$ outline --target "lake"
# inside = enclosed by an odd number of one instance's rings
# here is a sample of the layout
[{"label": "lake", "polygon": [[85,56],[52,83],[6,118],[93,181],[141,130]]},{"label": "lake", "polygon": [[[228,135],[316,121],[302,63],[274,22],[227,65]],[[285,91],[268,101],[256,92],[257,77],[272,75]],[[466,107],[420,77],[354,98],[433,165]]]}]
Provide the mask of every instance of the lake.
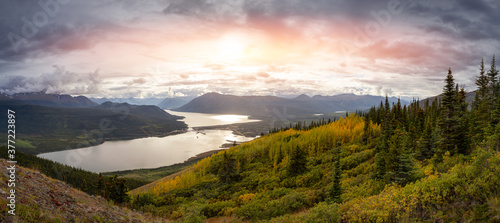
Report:
[{"label": "lake", "polygon": [[147,168],[155,168],[180,163],[203,152],[219,149],[222,144],[235,141],[240,142],[250,141],[255,138],[235,135],[230,131],[226,130],[206,130],[199,132],[192,130],[192,127],[223,125],[237,123],[255,122],[260,120],[249,120],[248,116],[236,115],[208,114],[166,111],[172,114],[186,117],[182,120],[189,126],[189,130],[185,133],[163,137],[153,137],[130,140],[114,141],[107,141],[102,144],[96,146],[78,149],[69,150],[40,154],[37,156],[75,167],[94,172],[105,172],[134,169]]}]

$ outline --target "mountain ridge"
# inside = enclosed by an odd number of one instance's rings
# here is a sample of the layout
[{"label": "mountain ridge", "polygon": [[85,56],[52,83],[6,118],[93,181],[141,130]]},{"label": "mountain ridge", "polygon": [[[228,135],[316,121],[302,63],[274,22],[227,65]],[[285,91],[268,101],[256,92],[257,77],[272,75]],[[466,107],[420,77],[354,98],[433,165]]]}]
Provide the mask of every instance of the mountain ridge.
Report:
[{"label": "mountain ridge", "polygon": [[[381,96],[345,94],[330,96],[325,96],[317,95],[310,97],[304,94],[298,96],[294,98],[289,99],[273,96],[243,96],[225,95],[211,92],[203,95],[194,99],[185,105],[173,110],[184,112],[236,114],[255,116],[271,116],[277,111],[281,112],[285,111],[289,114],[296,115],[309,115],[321,113],[331,113],[339,111],[349,111],[353,112],[357,110],[366,110],[373,106],[378,106],[385,98]],[[394,97],[389,98],[391,103],[396,103],[398,99]],[[408,104],[408,102],[402,100],[403,104]]]}]

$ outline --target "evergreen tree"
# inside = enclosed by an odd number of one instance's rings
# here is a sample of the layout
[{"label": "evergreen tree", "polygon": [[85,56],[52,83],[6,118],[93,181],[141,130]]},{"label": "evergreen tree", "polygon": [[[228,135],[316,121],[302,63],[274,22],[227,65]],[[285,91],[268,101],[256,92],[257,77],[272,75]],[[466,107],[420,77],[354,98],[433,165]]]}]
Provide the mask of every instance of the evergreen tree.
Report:
[{"label": "evergreen tree", "polygon": [[473,124],[471,127],[472,139],[475,144],[482,142],[484,138],[483,133],[483,129],[488,126],[490,118],[489,117],[489,78],[485,75],[485,71],[484,62],[482,58],[480,66],[480,71],[479,75],[476,79],[476,84],[477,88],[475,97],[474,102],[472,107],[473,111]]},{"label": "evergreen tree", "polygon": [[86,192],[90,191],[88,189],[88,187],[86,179],[83,179],[83,182],[81,188],[82,191]]},{"label": "evergreen tree", "polygon": [[338,159],[334,162],[333,169],[333,184],[329,189],[329,197],[333,203],[341,203],[342,201],[341,197],[340,197],[342,193],[341,178],[341,170],[339,158],[336,158]]},{"label": "evergreen tree", "polygon": [[414,163],[411,151],[410,152],[409,141],[407,134],[403,132],[401,136],[402,136],[402,143],[401,148],[402,148],[398,157],[398,165],[396,171],[396,178],[395,180],[398,184],[403,186],[410,181],[413,175],[414,169]]},{"label": "evergreen tree", "polygon": [[442,105],[441,117],[440,122],[440,126],[442,131],[440,145],[437,152],[438,158],[439,160],[445,152],[448,151],[453,152],[457,146],[456,141],[457,136],[456,135],[458,127],[458,121],[456,116],[457,94],[455,87],[454,79],[452,73],[451,69],[449,69],[448,74],[445,80],[445,85],[443,90]]},{"label": "evergreen tree", "polygon": [[307,158],[304,151],[299,147],[298,146],[292,148],[290,153],[289,156],[289,162],[287,168],[288,173],[290,176],[294,176],[303,173],[306,169]]},{"label": "evergreen tree", "polygon": [[495,56],[493,56],[490,69],[487,73],[488,78],[489,82],[489,98],[488,96],[490,108],[489,110],[490,112],[490,116],[489,118],[490,122],[493,126],[497,124],[498,122],[498,118],[494,116],[494,112],[498,107],[497,99],[499,95],[498,77],[498,71],[496,68],[495,60]]},{"label": "evergreen tree", "polygon": [[368,143],[372,136],[372,134],[370,126],[370,120],[368,115],[365,115],[364,118],[364,124],[363,135],[362,139],[365,144]]},{"label": "evergreen tree", "polygon": [[456,148],[455,153],[467,154],[469,152],[470,142],[468,133],[469,125],[469,117],[467,109],[469,104],[466,101],[466,93],[463,87],[458,93],[457,100],[457,106],[456,110],[458,122],[458,128],[456,133],[456,137],[455,141],[457,145]]},{"label": "evergreen tree", "polygon": [[375,171],[372,175],[372,178],[375,179],[382,180],[385,178],[386,172],[386,168],[384,156],[386,154],[383,152],[378,152],[375,157],[375,163],[376,167]]},{"label": "evergreen tree", "polygon": [[227,183],[231,183],[234,179],[235,180],[237,175],[236,170],[236,161],[230,154],[229,156],[225,150],[224,152],[223,159],[218,172],[218,176],[221,182]]},{"label": "evergreen tree", "polygon": [[104,180],[102,174],[103,173],[99,173],[99,175],[97,181],[97,194],[102,196],[105,197],[104,194]]}]

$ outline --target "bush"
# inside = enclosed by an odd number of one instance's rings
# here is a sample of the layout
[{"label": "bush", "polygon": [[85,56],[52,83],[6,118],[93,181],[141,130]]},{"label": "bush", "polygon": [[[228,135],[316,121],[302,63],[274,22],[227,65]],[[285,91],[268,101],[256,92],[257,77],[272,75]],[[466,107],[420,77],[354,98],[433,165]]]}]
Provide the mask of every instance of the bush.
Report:
[{"label": "bush", "polygon": [[219,216],[223,216],[224,214],[224,210],[228,208],[235,207],[236,205],[234,201],[219,201],[221,202],[217,202],[208,204],[201,208],[201,214],[208,218]]},{"label": "bush", "polygon": [[316,223],[316,222],[327,223],[331,223],[340,222],[341,220],[341,215],[338,204],[333,204],[329,205],[324,202],[318,204],[309,210],[306,215],[305,215],[301,218],[301,222]]},{"label": "bush", "polygon": [[132,207],[137,208],[148,205],[149,204],[154,204],[155,197],[151,194],[150,193],[146,193],[144,194],[139,194],[135,196],[132,197],[131,202]]}]

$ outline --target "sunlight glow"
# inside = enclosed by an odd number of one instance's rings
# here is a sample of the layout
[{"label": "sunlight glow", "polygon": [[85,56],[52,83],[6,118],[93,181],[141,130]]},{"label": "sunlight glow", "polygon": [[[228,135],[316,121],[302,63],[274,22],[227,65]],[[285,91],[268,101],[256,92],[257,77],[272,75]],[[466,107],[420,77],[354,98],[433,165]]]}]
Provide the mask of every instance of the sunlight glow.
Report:
[{"label": "sunlight glow", "polygon": [[235,123],[243,121],[247,121],[248,120],[248,116],[240,115],[216,115],[218,116],[213,116],[212,118],[228,123]]},{"label": "sunlight glow", "polygon": [[217,45],[217,53],[216,58],[220,60],[226,61],[237,60],[242,59],[245,55],[246,41],[244,37],[240,35],[232,34],[223,36],[218,42]]}]

